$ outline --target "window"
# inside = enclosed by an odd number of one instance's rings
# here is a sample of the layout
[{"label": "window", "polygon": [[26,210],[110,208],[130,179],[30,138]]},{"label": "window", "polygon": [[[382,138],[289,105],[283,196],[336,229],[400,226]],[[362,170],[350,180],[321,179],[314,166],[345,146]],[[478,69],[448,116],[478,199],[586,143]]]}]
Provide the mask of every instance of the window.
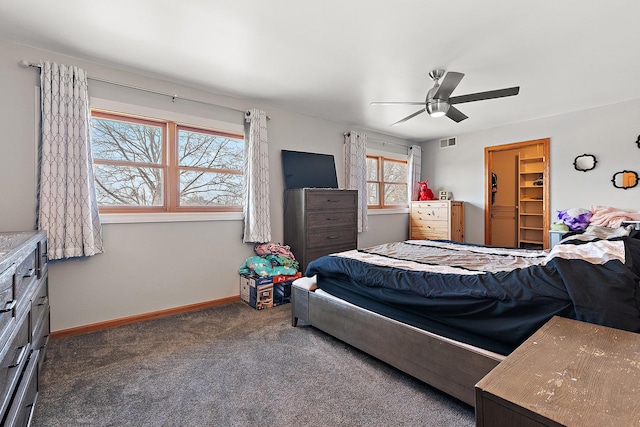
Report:
[{"label": "window", "polygon": [[242,196],[244,135],[183,125],[175,122],[129,116],[94,110],[92,114],[91,126],[96,190],[100,212],[189,212],[242,211]]},{"label": "window", "polygon": [[407,161],[379,156],[367,155],[367,184],[368,208],[387,208],[403,206],[407,206]]}]

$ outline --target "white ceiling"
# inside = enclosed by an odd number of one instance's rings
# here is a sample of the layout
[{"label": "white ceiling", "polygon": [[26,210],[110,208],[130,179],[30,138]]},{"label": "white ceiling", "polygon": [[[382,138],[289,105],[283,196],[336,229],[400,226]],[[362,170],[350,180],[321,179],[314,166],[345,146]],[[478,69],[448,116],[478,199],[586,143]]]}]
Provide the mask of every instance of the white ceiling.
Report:
[{"label": "white ceiling", "polygon": [[[636,0],[465,0],[443,1],[421,0],[117,0],[102,1],[68,0],[0,0],[0,38],[154,76],[207,90],[379,132],[420,141],[461,134],[492,127],[640,98],[640,3]],[[467,74],[452,96],[520,85],[519,96],[458,105],[469,119],[457,124],[447,118],[431,118],[424,114],[394,128],[388,125],[418,110],[416,106],[369,106],[372,101],[422,101],[432,84],[427,73],[435,67]]]}]

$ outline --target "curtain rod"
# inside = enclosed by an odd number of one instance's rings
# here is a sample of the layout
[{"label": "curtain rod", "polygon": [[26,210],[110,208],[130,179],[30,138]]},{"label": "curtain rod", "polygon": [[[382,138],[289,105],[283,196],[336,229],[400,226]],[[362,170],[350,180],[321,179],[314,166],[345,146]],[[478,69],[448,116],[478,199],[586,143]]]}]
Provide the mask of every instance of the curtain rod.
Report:
[{"label": "curtain rod", "polygon": [[[367,140],[369,141],[373,141],[381,143],[383,145],[392,145],[404,148],[410,148],[410,145],[405,145],[380,139],[378,139],[367,136]],[[342,135],[346,136],[350,136],[350,132],[346,132]]]},{"label": "curtain rod", "polygon": [[[170,94],[157,91],[136,86],[129,85],[104,79],[87,76],[87,79],[100,82],[136,90],[172,98],[173,103],[178,99],[201,104],[225,108],[231,110],[241,112],[248,116],[249,115],[249,111],[226,106],[209,102],[188,98],[179,97],[177,94]],[[24,67],[29,67],[41,69],[41,65],[29,62],[25,60],[21,60],[19,64]],[[271,119],[268,115],[267,120]]]}]

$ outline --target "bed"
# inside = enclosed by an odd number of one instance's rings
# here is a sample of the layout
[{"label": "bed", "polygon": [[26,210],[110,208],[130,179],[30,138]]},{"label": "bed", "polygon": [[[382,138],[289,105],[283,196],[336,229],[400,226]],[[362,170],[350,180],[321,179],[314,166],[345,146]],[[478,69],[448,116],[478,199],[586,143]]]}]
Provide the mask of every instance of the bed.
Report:
[{"label": "bed", "polygon": [[408,240],[325,256],[310,263],[305,277],[295,282],[292,288],[292,323],[295,327],[300,322],[315,327],[473,406],[474,402],[474,385],[521,343],[553,316],[557,315],[640,333],[640,295],[638,291],[640,272],[640,240],[637,232],[627,228],[592,227],[588,232],[566,237],[550,251],[500,248],[445,241]]}]

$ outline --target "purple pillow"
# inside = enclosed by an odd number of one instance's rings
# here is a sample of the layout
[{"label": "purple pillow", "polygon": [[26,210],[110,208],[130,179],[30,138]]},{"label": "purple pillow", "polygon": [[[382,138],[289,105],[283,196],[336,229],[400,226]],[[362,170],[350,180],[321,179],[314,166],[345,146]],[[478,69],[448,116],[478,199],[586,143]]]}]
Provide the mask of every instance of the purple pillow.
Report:
[{"label": "purple pillow", "polygon": [[582,208],[572,208],[570,209],[562,210],[558,210],[557,219],[562,223],[568,226],[570,230],[575,231],[581,231],[587,228],[590,222],[592,216],[592,212],[586,209]]}]

